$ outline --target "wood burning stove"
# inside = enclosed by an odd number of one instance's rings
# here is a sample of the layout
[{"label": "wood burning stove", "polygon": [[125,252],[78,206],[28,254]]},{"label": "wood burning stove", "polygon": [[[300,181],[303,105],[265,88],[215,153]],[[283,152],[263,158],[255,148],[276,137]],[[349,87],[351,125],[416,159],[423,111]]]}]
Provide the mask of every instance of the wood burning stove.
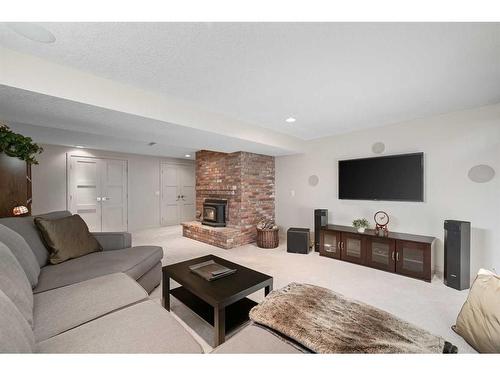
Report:
[{"label": "wood burning stove", "polygon": [[226,212],[227,202],[226,200],[212,199],[205,199],[203,206],[202,220],[202,224],[211,226],[216,227],[226,227]]}]

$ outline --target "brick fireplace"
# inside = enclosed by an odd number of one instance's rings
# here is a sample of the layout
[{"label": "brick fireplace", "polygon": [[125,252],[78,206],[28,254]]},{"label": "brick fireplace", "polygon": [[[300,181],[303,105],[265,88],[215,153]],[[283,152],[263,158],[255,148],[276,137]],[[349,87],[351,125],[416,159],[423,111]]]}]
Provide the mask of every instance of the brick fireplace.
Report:
[{"label": "brick fireplace", "polygon": [[[203,150],[196,153],[196,208],[199,221],[183,223],[183,235],[204,242],[223,248],[228,249],[250,243],[255,242],[256,232],[256,224],[262,219],[274,219],[275,211],[275,157],[244,152],[224,153]],[[203,213],[203,205],[206,200],[227,200],[226,211],[226,227],[214,227],[201,224]]]}]

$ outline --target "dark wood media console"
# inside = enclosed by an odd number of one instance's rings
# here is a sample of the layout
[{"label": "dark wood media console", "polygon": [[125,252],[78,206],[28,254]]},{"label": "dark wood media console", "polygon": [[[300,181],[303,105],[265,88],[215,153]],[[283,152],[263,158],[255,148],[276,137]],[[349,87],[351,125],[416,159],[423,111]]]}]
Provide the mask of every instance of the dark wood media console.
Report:
[{"label": "dark wood media console", "polygon": [[356,229],[350,226],[334,225],[329,225],[321,229],[320,242],[320,255],[363,265],[420,279],[431,282],[434,263],[433,257],[435,238],[433,237],[393,232],[389,232],[387,237],[376,236],[374,230],[367,230],[363,233],[358,233]]}]

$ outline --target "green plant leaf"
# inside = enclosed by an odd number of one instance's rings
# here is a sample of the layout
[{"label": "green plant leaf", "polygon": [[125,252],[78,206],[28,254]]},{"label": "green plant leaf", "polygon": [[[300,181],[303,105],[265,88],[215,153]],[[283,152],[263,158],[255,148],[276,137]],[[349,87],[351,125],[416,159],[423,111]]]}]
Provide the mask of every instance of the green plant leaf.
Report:
[{"label": "green plant leaf", "polygon": [[25,161],[31,164],[39,164],[35,157],[43,151],[43,148],[33,142],[31,138],[12,132],[7,125],[0,123],[0,151],[11,157],[15,157]]}]

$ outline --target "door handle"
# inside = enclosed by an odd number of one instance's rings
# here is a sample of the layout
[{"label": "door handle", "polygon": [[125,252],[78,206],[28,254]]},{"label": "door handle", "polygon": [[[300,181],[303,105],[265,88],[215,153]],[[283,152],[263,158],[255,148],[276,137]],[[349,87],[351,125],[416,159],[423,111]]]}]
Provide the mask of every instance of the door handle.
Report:
[{"label": "door handle", "polygon": [[103,199],[100,197],[98,197],[96,198],[97,202],[99,202]]},{"label": "door handle", "polygon": [[108,197],[102,197],[102,201],[108,201],[111,199]]},{"label": "door handle", "polygon": [[180,195],[178,195],[176,201],[179,201],[180,197]]}]

